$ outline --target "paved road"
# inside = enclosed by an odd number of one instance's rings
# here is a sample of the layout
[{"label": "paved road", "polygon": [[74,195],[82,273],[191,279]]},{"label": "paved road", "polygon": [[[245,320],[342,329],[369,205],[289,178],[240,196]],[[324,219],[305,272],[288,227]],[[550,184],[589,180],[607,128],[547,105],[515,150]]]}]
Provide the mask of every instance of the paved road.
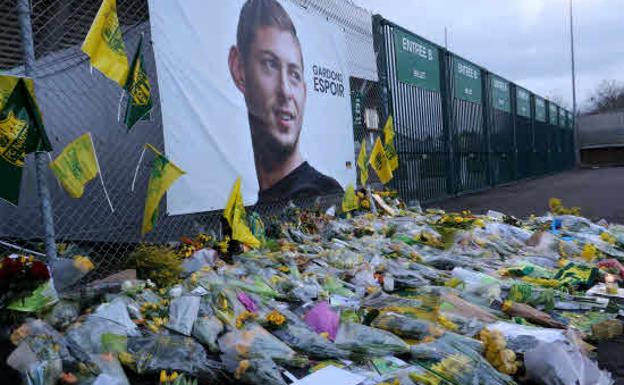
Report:
[{"label": "paved road", "polygon": [[614,167],[595,169],[582,169],[565,172],[560,174],[498,187],[485,192],[461,196],[433,204],[427,207],[442,208],[449,211],[468,209],[475,213],[485,213],[489,208],[519,217],[525,217],[531,214],[541,215],[547,211],[549,198],[554,197],[560,198],[566,207],[578,206],[582,208],[582,214],[590,219],[597,220],[603,218],[610,222],[624,223],[624,168]]}]

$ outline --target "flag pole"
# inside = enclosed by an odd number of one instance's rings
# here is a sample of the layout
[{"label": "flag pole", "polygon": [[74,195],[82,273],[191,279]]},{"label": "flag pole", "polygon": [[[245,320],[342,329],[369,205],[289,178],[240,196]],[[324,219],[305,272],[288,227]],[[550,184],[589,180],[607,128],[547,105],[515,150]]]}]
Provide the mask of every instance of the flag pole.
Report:
[{"label": "flag pole", "polygon": [[[49,163],[50,165],[53,161],[51,156],[49,152],[47,154],[49,159]],[[58,178],[55,178],[57,182],[58,187],[61,188],[62,188],[61,184]]]},{"label": "flag pole", "polygon": [[11,243],[5,242],[0,240],[0,245],[2,245],[9,248],[12,248],[19,251],[45,258],[47,256],[44,254],[33,251],[29,249],[18,246]]},{"label": "flag pole", "polygon": [[110,207],[112,212],[114,213],[115,211],[104,183],[101,169],[100,168],[99,162],[97,154],[91,134],[92,133],[88,133],[92,146],[96,162],[96,164],[98,171],[99,178],[101,182],[105,195]]},{"label": "flag pole", "polygon": [[[35,154],[35,161],[36,175],[38,190],[38,197],[43,224],[45,252],[48,258],[52,260],[57,259],[57,248],[55,238],[54,219],[53,219],[51,198],[46,176],[46,157],[43,152],[36,151]],[[32,26],[30,0],[17,0],[17,11],[19,19],[20,29],[20,36],[23,49],[24,63],[24,72],[25,76],[34,78],[34,70],[36,62]]]},{"label": "flag pole", "polygon": [[125,90],[122,90],[122,91],[118,105],[118,110],[117,119],[118,123],[120,121],[121,107],[124,95],[125,95]]},{"label": "flag pole", "polygon": [[143,150],[142,151],[138,162],[136,167],[132,183],[131,188],[131,192],[134,192],[134,189],[140,166],[144,157],[147,147],[145,146],[143,146]]}]

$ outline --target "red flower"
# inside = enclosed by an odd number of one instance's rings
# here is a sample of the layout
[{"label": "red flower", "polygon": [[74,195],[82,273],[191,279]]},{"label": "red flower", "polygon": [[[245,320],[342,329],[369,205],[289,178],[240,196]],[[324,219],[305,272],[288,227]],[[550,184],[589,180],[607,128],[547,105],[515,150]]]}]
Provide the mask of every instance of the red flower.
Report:
[{"label": "red flower", "polygon": [[37,280],[46,280],[50,278],[50,276],[49,271],[47,267],[43,262],[39,261],[34,261],[32,266],[29,272],[31,277]]},{"label": "red flower", "polygon": [[23,265],[18,259],[6,257],[3,261],[3,268],[5,268],[8,275],[14,275],[19,273],[22,271]]}]

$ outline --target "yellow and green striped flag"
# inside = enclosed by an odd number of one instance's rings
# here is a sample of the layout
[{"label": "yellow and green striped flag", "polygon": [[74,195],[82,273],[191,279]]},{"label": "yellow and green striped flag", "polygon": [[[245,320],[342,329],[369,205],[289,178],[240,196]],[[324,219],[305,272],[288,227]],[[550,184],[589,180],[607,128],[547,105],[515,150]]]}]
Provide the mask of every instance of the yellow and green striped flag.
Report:
[{"label": "yellow and green striped flag", "polygon": [[158,221],[158,210],[160,201],[171,185],[180,177],[186,173],[170,161],[154,147],[150,144],[146,144],[147,148],[151,149],[156,155],[152,163],[152,167],[150,177],[148,184],[147,193],[142,228],[142,236],[151,231]]},{"label": "yellow and green striped flag", "polygon": [[61,184],[72,198],[79,198],[83,195],[86,184],[95,178],[99,171],[94,148],[90,133],[86,133],[67,145],[56,159],[51,162],[49,166]]},{"label": "yellow and green striped flag", "polygon": [[369,162],[369,163],[377,174],[380,180],[383,184],[387,184],[393,177],[393,174],[390,165],[389,161],[386,155],[380,138],[378,137],[373,148]]},{"label": "yellow and green striped flag", "polygon": [[18,78],[8,97],[3,97],[0,117],[0,197],[14,205],[18,205],[19,200],[22,172],[24,167],[26,154],[38,151],[48,152],[52,150],[52,146],[46,134],[41,116],[35,100],[28,88],[26,80],[22,78]]},{"label": "yellow and green striped flag", "polygon": [[345,194],[342,201],[342,211],[346,213],[352,211],[359,209],[359,204],[357,196],[353,184],[349,184],[345,190]]},{"label": "yellow and green striped flag", "polygon": [[368,172],[367,155],[366,146],[366,142],[365,137],[362,141],[360,150],[357,161],[358,167],[360,171],[360,180],[361,186],[366,186],[367,181],[369,176]]},{"label": "yellow and green striped flag", "polygon": [[236,180],[223,213],[224,217],[229,224],[232,231],[232,239],[253,248],[258,248],[261,244],[259,240],[255,237],[249,228],[246,223],[246,215],[241,192],[241,179],[239,176]]},{"label": "yellow and green striped flag", "polygon": [[398,156],[394,142],[395,134],[394,130],[393,117],[389,116],[383,130],[384,134],[384,148],[390,167],[391,171],[393,172],[397,169],[399,165],[399,161]]},{"label": "yellow and green striped flag", "polygon": [[103,74],[123,87],[125,85],[129,69],[128,61],[125,50],[125,46],[117,15],[116,4],[116,0],[103,0],[102,4],[100,8],[81,48],[83,52],[89,56],[91,65],[103,73]]},{"label": "yellow and green striped flag", "polygon": [[129,131],[137,121],[148,118],[153,105],[151,94],[151,85],[144,67],[144,59],[142,49],[143,37],[141,37],[134,57],[132,63],[125,87],[128,93],[128,101],[124,121]]}]

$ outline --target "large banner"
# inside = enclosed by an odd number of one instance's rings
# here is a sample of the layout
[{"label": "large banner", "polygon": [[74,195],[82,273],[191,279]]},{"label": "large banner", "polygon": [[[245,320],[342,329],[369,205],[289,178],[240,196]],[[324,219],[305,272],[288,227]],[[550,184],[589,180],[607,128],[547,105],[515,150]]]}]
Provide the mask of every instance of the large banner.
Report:
[{"label": "large banner", "polygon": [[242,177],[242,191],[246,205],[296,198],[341,193],[346,185],[355,182],[353,125],[344,33],[339,28],[287,1],[267,0],[194,0],[174,1],[148,0],[161,103],[166,156],[187,172],[167,193],[167,212],[172,215],[195,213],[224,208],[232,185],[238,176]]}]

